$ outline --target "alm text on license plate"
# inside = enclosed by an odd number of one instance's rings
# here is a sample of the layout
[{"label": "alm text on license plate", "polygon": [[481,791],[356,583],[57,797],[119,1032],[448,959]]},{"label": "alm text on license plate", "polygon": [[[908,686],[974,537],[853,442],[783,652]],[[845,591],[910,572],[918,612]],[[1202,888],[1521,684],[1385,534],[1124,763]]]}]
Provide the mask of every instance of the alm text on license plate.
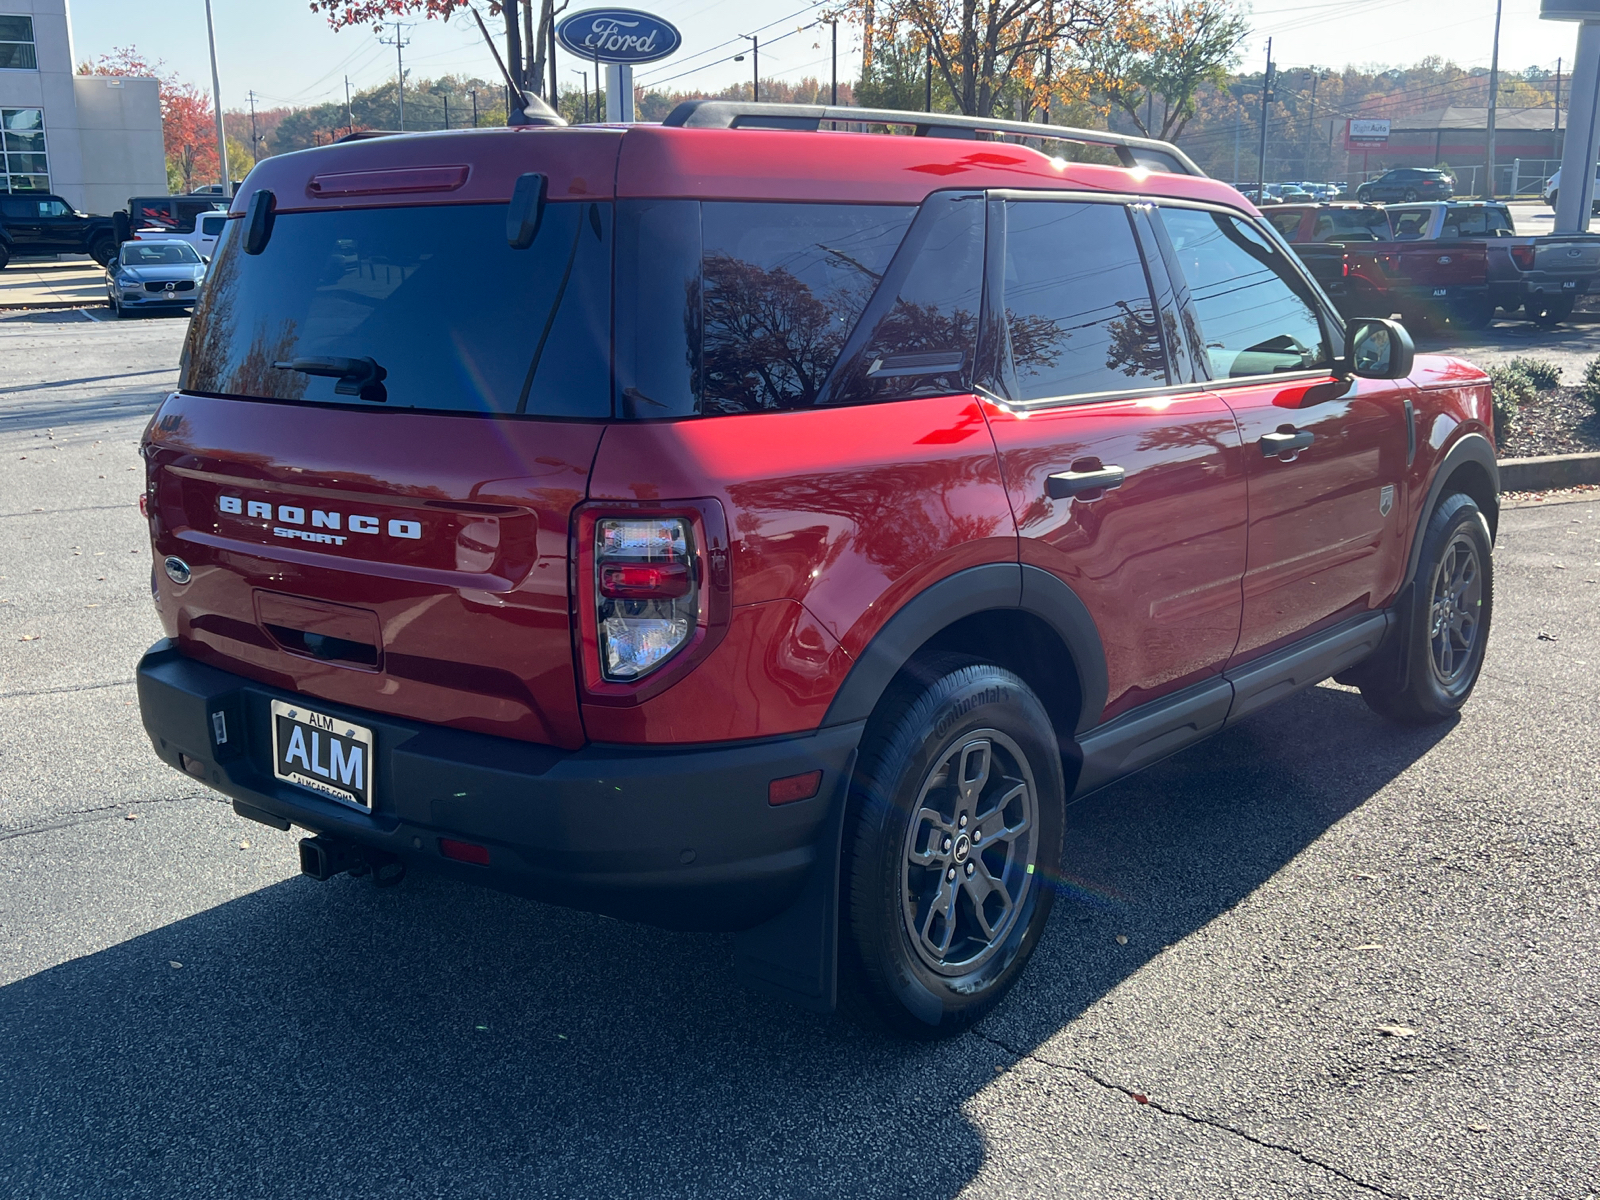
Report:
[{"label": "alm text on license plate", "polygon": [[273,699],[271,706],[273,733],[274,774],[278,779],[301,786],[370,813],[372,809],[373,735],[370,729],[289,703]]}]

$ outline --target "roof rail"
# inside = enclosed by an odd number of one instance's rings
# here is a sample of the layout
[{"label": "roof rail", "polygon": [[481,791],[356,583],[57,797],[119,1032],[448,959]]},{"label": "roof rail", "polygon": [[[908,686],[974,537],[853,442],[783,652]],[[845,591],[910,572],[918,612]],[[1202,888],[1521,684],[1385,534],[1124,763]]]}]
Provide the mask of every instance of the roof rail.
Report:
[{"label": "roof rail", "polygon": [[680,103],[662,122],[665,126],[708,129],[753,128],[816,131],[824,121],[913,127],[916,136],[975,139],[986,134],[1112,147],[1124,168],[1137,168],[1204,177],[1205,173],[1186,154],[1171,143],[1101,131],[949,114],[830,106],[714,100],[691,100]]}]

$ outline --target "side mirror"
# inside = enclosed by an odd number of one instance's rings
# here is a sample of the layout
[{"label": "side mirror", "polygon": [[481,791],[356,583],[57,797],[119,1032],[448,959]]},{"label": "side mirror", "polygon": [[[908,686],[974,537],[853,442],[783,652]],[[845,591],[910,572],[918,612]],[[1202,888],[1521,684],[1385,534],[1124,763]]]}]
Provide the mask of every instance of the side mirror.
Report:
[{"label": "side mirror", "polygon": [[1403,325],[1393,319],[1359,318],[1348,324],[1346,342],[1348,348],[1346,366],[1348,373],[1357,377],[1376,379],[1398,379],[1408,377],[1413,369],[1415,354],[1414,342]]},{"label": "side mirror", "polygon": [[204,264],[210,264],[211,260],[210,256],[206,256],[202,255],[201,257]]}]

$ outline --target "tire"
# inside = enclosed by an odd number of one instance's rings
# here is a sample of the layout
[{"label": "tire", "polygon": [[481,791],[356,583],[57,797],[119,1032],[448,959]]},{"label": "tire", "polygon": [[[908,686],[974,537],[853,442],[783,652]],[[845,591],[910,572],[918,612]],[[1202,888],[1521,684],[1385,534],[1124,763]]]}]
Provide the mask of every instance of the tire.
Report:
[{"label": "tire", "polygon": [[1058,738],[1039,698],[1010,671],[960,655],[938,654],[912,661],[892,685],[867,728],[854,777],[844,851],[845,934],[841,959],[843,1000],[856,1015],[901,1037],[928,1040],[957,1035],[991,1011],[1019,977],[1045,926],[1055,895],[1045,880],[1054,874],[1061,855],[1065,785]]},{"label": "tire", "polygon": [[114,239],[108,236],[98,238],[89,245],[88,252],[91,258],[102,268],[106,267],[117,252],[117,246]]},{"label": "tire", "polygon": [[1492,547],[1487,523],[1473,499],[1457,492],[1442,500],[1428,522],[1409,602],[1406,641],[1398,647],[1390,669],[1356,672],[1363,698],[1374,711],[1400,724],[1429,725],[1453,718],[1471,695],[1482,667],[1493,610]]},{"label": "tire", "polygon": [[0,269],[4,269],[9,262],[10,253],[7,247],[0,245]]},{"label": "tire", "polygon": [[1558,189],[1551,192],[1548,199],[1548,202],[1553,211],[1556,209],[1558,201]]},{"label": "tire", "polygon": [[120,302],[112,301],[111,304],[116,318],[120,320],[124,318],[128,315],[126,310]]},{"label": "tire", "polygon": [[1417,201],[1418,197],[1417,191],[1412,188],[1407,188],[1403,195],[1403,200],[1408,203]]},{"label": "tire", "polygon": [[1496,306],[1492,300],[1486,297],[1479,297],[1460,301],[1451,309],[1451,323],[1461,328],[1471,330],[1481,330],[1488,327],[1494,319]]},{"label": "tire", "polygon": [[1365,188],[1359,188],[1356,193],[1356,200],[1361,203],[1371,203],[1371,191]]},{"label": "tire", "polygon": [[1547,298],[1529,298],[1524,305],[1527,316],[1542,328],[1551,329],[1565,321],[1571,314],[1575,305],[1574,298],[1566,296],[1556,296]]}]

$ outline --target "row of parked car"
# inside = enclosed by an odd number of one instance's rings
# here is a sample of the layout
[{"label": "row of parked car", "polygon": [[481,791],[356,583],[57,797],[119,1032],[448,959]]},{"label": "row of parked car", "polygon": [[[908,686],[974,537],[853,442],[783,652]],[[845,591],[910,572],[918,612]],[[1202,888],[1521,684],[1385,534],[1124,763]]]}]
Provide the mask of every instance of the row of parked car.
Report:
[{"label": "row of parked car", "polygon": [[1600,275],[1600,234],[1518,236],[1508,207],[1494,202],[1444,200],[1386,205],[1351,203],[1280,205],[1264,208],[1268,221],[1284,236],[1346,316],[1397,315],[1410,326],[1421,329],[1444,324],[1478,330],[1490,324],[1498,312],[1520,314],[1548,328],[1570,317],[1578,298],[1588,293]]},{"label": "row of parked car", "polygon": [[1361,203],[1404,202],[1450,199],[1454,194],[1454,178],[1442,170],[1423,168],[1394,168],[1360,184],[1340,183],[1293,182],[1266,184],[1260,188],[1243,188],[1241,193],[1262,207],[1284,204],[1318,203],[1352,199]]},{"label": "row of parked car", "polygon": [[66,254],[87,254],[102,266],[110,266],[120,246],[142,232],[153,230],[189,238],[203,214],[227,211],[227,198],[218,194],[130,197],[127,208],[106,216],[81,213],[60,196],[47,193],[11,193],[0,195],[0,269],[15,257]]}]

